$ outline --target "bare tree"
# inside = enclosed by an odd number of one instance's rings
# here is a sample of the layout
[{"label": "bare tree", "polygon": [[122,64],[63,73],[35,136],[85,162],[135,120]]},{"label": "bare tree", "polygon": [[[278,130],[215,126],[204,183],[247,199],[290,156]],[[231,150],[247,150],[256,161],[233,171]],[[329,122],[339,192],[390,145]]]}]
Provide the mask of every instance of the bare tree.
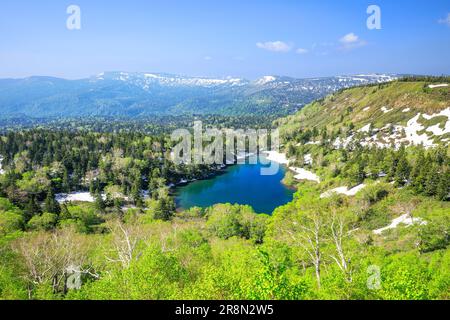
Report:
[{"label": "bare tree", "polygon": [[333,241],[336,253],[329,256],[333,259],[344,274],[348,282],[352,282],[352,271],[349,264],[349,260],[345,253],[343,245],[343,240],[350,235],[346,228],[347,224],[347,218],[343,212],[339,212],[333,207],[332,211],[330,227],[332,241]]},{"label": "bare tree", "polygon": [[28,284],[28,291],[30,299],[34,286],[47,283],[51,285],[54,293],[67,291],[66,283],[67,277],[72,267],[76,265],[80,272],[87,273],[93,276],[98,276],[91,271],[91,267],[87,260],[87,253],[88,247],[85,242],[83,236],[76,234],[74,230],[68,228],[60,230],[57,230],[51,233],[45,232],[34,233],[19,239],[13,244],[13,248],[22,258],[25,271],[24,277]]},{"label": "bare tree", "polygon": [[315,269],[315,274],[318,288],[320,289],[321,283],[322,248],[325,240],[324,235],[324,223],[325,225],[323,208],[318,204],[317,203],[290,214],[291,218],[289,221],[284,220],[280,230],[282,234],[280,236],[286,239],[285,235],[289,241],[303,249]]},{"label": "bare tree", "polygon": [[107,260],[114,262],[120,262],[125,269],[130,265],[132,261],[139,259],[142,254],[142,250],[139,250],[139,245],[147,238],[142,228],[139,224],[125,224],[119,220],[108,222],[108,227],[112,236],[113,253],[115,257],[113,258],[107,256]]}]

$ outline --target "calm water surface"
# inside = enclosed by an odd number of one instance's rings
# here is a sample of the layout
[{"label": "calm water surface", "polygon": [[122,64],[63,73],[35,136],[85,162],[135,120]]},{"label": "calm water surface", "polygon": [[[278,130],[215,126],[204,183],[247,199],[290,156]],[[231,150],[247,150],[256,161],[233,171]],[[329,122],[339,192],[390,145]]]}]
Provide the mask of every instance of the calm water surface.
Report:
[{"label": "calm water surface", "polygon": [[280,165],[277,175],[263,176],[260,171],[263,166],[259,161],[258,164],[248,164],[235,165],[227,168],[224,173],[207,180],[196,181],[176,189],[175,199],[178,207],[186,209],[196,206],[201,207],[207,207],[219,203],[233,203],[251,205],[257,213],[271,213],[277,207],[292,201],[294,190],[285,187],[281,182],[284,177],[286,171],[285,167]]}]

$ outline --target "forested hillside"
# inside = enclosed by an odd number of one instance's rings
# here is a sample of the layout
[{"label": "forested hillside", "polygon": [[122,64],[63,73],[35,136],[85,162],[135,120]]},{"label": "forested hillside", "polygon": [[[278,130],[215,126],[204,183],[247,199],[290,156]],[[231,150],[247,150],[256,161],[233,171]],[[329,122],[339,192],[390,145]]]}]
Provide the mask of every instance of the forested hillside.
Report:
[{"label": "forested hillside", "polygon": [[[293,201],[266,214],[257,214],[248,205],[220,204],[207,208],[176,210],[170,190],[177,183],[206,177],[217,172],[221,167],[208,166],[174,165],[170,160],[171,142],[165,133],[146,135],[141,132],[97,132],[90,130],[43,128],[27,130],[11,130],[0,137],[0,298],[7,299],[449,299],[450,287],[450,154],[447,139],[449,97],[448,79],[414,79],[344,90],[309,105],[295,115],[275,121],[281,129],[284,152],[293,171],[286,174],[283,183],[297,190]],[[309,182],[295,174],[297,167],[315,173],[319,179]],[[389,123],[398,131],[383,131]],[[76,198],[76,192],[83,192],[84,198]]]}]

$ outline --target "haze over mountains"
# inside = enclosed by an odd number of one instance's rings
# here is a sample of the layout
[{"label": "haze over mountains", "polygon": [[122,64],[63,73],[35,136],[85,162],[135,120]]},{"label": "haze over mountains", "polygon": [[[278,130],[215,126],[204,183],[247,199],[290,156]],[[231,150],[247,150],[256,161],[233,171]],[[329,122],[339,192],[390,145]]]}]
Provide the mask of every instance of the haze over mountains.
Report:
[{"label": "haze over mountains", "polygon": [[22,116],[28,117],[117,116],[135,117],[153,115],[215,114],[220,115],[266,115],[281,116],[293,113],[312,101],[344,88],[366,84],[387,82],[395,79],[396,75],[377,74],[304,79],[298,79],[280,76],[265,76],[254,81],[238,78],[223,78],[217,79],[153,73],[106,72],[86,79],[72,80],[50,77],[32,77],[21,79],[0,79],[0,102],[1,118]]}]

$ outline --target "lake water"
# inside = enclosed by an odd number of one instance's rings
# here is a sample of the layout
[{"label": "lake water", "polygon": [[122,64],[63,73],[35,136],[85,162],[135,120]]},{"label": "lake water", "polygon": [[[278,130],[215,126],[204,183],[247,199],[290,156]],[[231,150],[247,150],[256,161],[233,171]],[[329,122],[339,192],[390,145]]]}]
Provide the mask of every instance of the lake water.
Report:
[{"label": "lake water", "polygon": [[178,207],[186,209],[196,206],[201,207],[207,207],[219,203],[245,204],[253,207],[256,212],[270,214],[276,207],[290,202],[293,198],[294,190],[285,187],[281,182],[287,169],[280,165],[277,174],[273,175],[261,175],[261,169],[264,165],[259,162],[256,164],[243,164],[231,166],[225,169],[224,173],[207,180],[196,181],[176,189],[175,199]]}]

